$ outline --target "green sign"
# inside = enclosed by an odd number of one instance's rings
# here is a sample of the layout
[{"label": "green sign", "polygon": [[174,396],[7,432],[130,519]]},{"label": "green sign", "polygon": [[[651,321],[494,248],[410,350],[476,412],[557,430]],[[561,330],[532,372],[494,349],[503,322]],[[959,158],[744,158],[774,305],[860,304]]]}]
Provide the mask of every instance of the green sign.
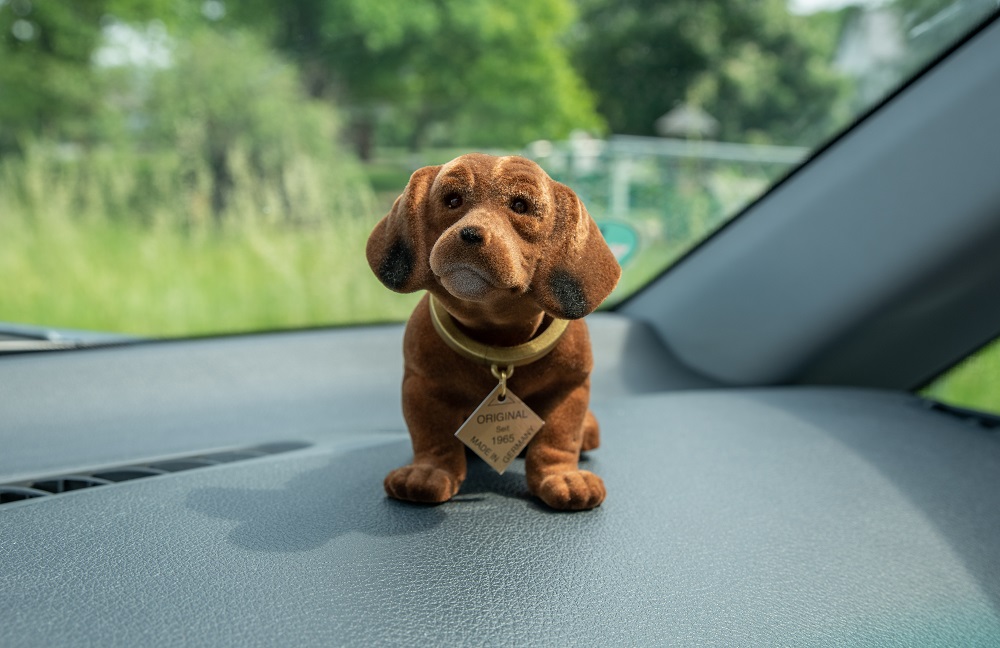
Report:
[{"label": "green sign", "polygon": [[598,221],[598,227],[620,265],[625,266],[633,257],[638,248],[639,240],[638,234],[633,227],[622,222],[606,221]]}]

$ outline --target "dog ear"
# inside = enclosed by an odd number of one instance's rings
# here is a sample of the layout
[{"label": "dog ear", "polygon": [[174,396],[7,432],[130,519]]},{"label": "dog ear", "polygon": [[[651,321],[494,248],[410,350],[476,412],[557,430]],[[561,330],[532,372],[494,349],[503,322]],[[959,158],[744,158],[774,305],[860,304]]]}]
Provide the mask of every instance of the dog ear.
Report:
[{"label": "dog ear", "polygon": [[371,269],[384,285],[394,291],[402,293],[414,292],[426,287],[430,281],[429,248],[426,238],[428,198],[432,184],[441,167],[430,166],[419,169],[413,173],[402,195],[398,197],[389,213],[378,222],[369,237],[366,248],[366,256]]},{"label": "dog ear", "polygon": [[552,316],[564,319],[579,319],[592,312],[605,300],[617,284],[621,269],[596,224],[574,192],[567,186],[553,182],[556,216],[556,224],[549,245],[543,254],[532,280],[531,289],[539,305]]}]

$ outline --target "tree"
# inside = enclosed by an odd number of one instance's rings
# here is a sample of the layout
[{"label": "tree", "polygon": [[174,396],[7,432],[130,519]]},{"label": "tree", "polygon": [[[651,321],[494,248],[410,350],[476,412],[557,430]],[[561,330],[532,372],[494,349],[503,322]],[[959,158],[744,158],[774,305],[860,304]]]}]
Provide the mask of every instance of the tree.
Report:
[{"label": "tree", "polygon": [[837,119],[838,107],[845,90],[844,82],[829,69],[830,43],[817,38],[806,18],[789,14],[784,0],[719,0],[711,3],[700,0],[582,0],[582,29],[576,52],[581,71],[599,98],[597,107],[615,132],[653,135],[655,120],[681,103],[700,107],[720,122],[719,138],[737,141],[771,141],[790,144],[812,143],[829,130],[828,121]]},{"label": "tree", "polygon": [[0,1],[0,116],[0,154],[18,150],[24,137],[43,137],[55,140],[87,141],[99,137],[105,122],[100,89],[96,87],[91,58],[101,39],[102,22],[111,16],[139,19],[156,15],[168,6],[168,0],[145,2],[138,0],[89,0],[85,2],[32,2],[28,0]]},{"label": "tree", "polygon": [[[447,129],[451,141],[469,145],[521,145],[535,138],[565,136],[574,128],[599,129],[602,124],[594,109],[594,100],[572,67],[561,37],[573,23],[573,7],[569,0],[539,0],[528,3],[511,0],[343,0],[339,2],[260,0],[238,7],[240,19],[265,25],[280,48],[291,53],[303,70],[312,96],[333,99],[348,109],[359,153],[366,157],[376,133],[405,140],[413,150],[426,144],[434,127]],[[380,121],[389,125],[379,131]]]},{"label": "tree", "polygon": [[234,183],[234,160],[246,161],[248,174],[262,183],[274,183],[282,195],[295,164],[302,158],[318,161],[332,174],[349,170],[334,144],[338,118],[333,107],[305,96],[297,69],[261,43],[259,37],[245,32],[203,29],[194,31],[175,47],[172,65],[153,74],[149,81],[150,90],[139,108],[145,128],[136,136],[147,148],[178,151],[194,177],[200,168],[205,168],[210,179],[212,210],[217,218],[226,210]]}]

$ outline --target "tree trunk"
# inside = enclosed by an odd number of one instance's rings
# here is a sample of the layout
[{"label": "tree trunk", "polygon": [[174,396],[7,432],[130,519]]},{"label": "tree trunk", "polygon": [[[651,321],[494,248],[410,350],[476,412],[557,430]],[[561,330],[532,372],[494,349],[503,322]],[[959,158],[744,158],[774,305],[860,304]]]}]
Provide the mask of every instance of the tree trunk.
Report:
[{"label": "tree trunk", "polygon": [[374,135],[375,125],[373,120],[367,116],[354,121],[351,128],[352,139],[357,155],[364,162],[369,162],[372,158],[374,143]]}]

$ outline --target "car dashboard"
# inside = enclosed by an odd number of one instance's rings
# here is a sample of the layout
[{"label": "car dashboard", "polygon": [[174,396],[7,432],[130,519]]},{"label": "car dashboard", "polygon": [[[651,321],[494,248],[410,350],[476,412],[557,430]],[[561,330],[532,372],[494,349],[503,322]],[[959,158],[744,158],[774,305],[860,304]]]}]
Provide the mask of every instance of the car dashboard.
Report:
[{"label": "car dashboard", "polygon": [[[391,325],[123,344],[99,348],[0,357],[0,493],[9,493],[0,509],[1,645],[291,645],[420,644],[996,645],[1000,638],[1000,534],[1000,440],[996,429],[936,409],[908,392],[830,387],[724,387],[685,368],[647,325],[612,312],[588,317],[595,355],[591,405],[602,427],[602,447],[586,455],[583,464],[603,477],[610,493],[602,507],[582,513],[555,513],[529,495],[521,459],[500,476],[476,458],[457,498],[440,506],[409,505],[386,498],[381,479],[412,456],[399,402],[402,326]],[[44,490],[45,496],[20,498],[17,489]]]}]

